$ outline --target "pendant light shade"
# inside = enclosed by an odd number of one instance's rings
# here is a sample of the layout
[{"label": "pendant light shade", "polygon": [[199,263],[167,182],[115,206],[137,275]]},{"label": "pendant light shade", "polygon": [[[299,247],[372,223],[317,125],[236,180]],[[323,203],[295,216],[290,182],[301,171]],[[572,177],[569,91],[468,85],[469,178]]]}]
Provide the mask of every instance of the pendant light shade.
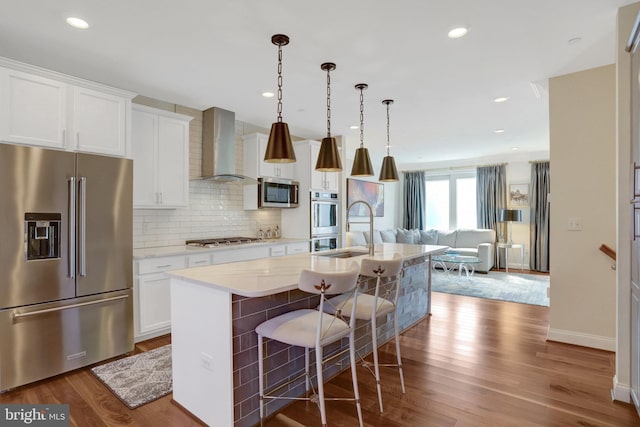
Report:
[{"label": "pendant light shade", "polygon": [[368,85],[364,83],[355,84],[355,88],[360,91],[360,146],[356,151],[352,168],[351,176],[373,176],[374,174],[373,169],[368,150],[364,145],[364,102],[363,91],[368,88]]},{"label": "pendant light shade", "polygon": [[271,40],[273,44],[278,46],[278,106],[277,110],[278,114],[277,121],[272,124],[264,159],[265,162],[274,163],[290,163],[296,161],[295,153],[293,147],[287,123],[282,121],[282,46],[289,44],[289,37],[282,34],[277,34],[272,36]]},{"label": "pendant light shade", "polygon": [[399,181],[398,174],[394,158],[390,154],[389,129],[389,105],[393,103],[393,100],[388,99],[381,102],[386,105],[387,111],[387,142],[386,146],[387,150],[387,156],[384,157],[379,177],[379,181],[386,182],[394,182]]},{"label": "pendant light shade", "polygon": [[276,122],[272,124],[265,155],[265,161],[271,163],[288,163],[295,162],[296,158],[287,123],[281,122]]},{"label": "pendant light shade", "polygon": [[338,148],[335,138],[331,137],[330,124],[331,113],[330,104],[330,71],[336,70],[336,63],[323,63],[320,68],[327,72],[327,137],[323,138],[322,141],[315,168],[317,171],[328,172],[338,172],[342,170],[342,166]]}]

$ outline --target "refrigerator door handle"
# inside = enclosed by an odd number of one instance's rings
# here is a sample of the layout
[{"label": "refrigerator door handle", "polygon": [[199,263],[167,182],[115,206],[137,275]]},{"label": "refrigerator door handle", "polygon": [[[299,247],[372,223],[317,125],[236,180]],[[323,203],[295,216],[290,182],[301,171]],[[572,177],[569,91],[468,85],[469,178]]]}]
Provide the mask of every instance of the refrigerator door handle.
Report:
[{"label": "refrigerator door handle", "polygon": [[68,275],[71,279],[75,279],[76,270],[76,266],[75,262],[76,258],[76,237],[75,233],[76,227],[76,203],[77,199],[76,194],[76,178],[71,176],[68,180],[69,203],[68,224]]},{"label": "refrigerator door handle", "polygon": [[79,274],[81,276],[86,276],[86,177],[80,177],[79,180],[79,224],[78,231],[79,235],[78,250]]},{"label": "refrigerator door handle", "polygon": [[43,314],[61,311],[69,309],[83,307],[87,306],[100,304],[125,299],[129,297],[127,294],[118,296],[85,302],[68,305],[45,309],[29,312],[16,312],[12,313],[11,317],[14,322],[21,318],[40,315]]}]

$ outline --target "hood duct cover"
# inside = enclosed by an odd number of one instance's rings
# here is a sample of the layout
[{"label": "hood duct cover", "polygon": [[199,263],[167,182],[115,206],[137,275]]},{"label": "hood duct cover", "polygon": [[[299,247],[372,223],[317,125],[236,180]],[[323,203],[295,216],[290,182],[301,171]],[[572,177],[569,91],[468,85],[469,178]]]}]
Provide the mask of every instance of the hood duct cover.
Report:
[{"label": "hood duct cover", "polygon": [[249,184],[256,183],[256,180],[236,173],[235,169],[236,161],[235,114],[234,112],[215,107],[203,111],[202,146],[202,178],[226,182],[241,181],[245,184]]}]

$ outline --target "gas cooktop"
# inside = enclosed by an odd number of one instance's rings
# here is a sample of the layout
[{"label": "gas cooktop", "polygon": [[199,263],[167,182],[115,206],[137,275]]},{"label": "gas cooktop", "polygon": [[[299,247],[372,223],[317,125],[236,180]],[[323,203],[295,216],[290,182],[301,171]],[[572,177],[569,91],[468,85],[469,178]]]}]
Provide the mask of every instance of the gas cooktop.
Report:
[{"label": "gas cooktop", "polygon": [[259,242],[261,239],[254,237],[225,237],[223,238],[215,238],[201,239],[187,240],[185,244],[191,246],[206,247],[214,247],[235,245],[239,244]]}]

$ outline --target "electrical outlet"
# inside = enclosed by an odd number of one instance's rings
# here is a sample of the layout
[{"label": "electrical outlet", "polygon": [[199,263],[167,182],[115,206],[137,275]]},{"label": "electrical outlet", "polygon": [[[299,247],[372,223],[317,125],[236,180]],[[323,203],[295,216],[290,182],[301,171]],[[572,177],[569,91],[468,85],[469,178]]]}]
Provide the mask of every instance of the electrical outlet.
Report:
[{"label": "electrical outlet", "polygon": [[200,356],[200,363],[202,367],[208,370],[213,371],[213,357],[201,351]]},{"label": "electrical outlet", "polygon": [[571,231],[581,231],[582,229],[582,225],[581,218],[569,218],[568,223],[568,230]]}]

